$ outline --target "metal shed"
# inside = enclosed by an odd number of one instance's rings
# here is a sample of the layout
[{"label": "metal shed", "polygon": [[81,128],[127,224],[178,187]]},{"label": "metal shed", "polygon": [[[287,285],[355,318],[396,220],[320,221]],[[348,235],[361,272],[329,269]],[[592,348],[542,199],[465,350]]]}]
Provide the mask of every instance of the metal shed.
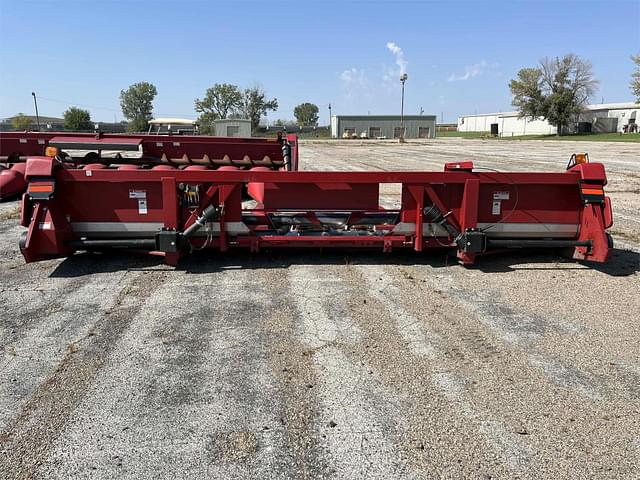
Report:
[{"label": "metal shed", "polygon": [[[359,138],[365,136],[369,138],[398,138],[402,136],[401,117],[397,115],[336,115],[331,117],[331,136],[334,138],[342,138],[346,135],[356,134]],[[436,115],[404,115],[405,138],[435,138],[436,134]]]},{"label": "metal shed", "polygon": [[230,137],[242,137],[246,138],[251,137],[251,121],[247,119],[220,119],[214,121],[215,136]]}]

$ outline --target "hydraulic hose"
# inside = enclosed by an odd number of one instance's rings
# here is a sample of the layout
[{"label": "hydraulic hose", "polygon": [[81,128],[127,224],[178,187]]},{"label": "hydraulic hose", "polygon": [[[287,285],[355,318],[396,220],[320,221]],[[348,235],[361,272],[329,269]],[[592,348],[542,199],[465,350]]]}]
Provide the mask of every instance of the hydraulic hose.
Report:
[{"label": "hydraulic hose", "polygon": [[188,227],[183,233],[183,238],[188,238],[192,236],[204,226],[206,222],[212,218],[219,213],[219,208],[212,205],[210,205],[204,209],[201,215],[197,218],[195,222]]},{"label": "hydraulic hose", "polygon": [[425,207],[423,211],[424,217],[429,221],[440,225],[444,228],[455,241],[457,241],[461,233],[447,221],[446,216],[439,209],[435,204],[434,204],[429,207]]}]

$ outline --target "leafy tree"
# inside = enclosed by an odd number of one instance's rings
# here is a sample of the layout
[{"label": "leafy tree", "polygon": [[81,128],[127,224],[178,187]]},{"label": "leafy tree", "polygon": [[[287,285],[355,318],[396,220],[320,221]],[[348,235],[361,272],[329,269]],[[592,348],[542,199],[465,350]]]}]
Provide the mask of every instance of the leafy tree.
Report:
[{"label": "leafy tree", "polygon": [[300,126],[317,126],[318,122],[318,118],[319,109],[317,105],[310,103],[306,102],[299,105],[295,107],[294,112],[297,121]]},{"label": "leafy tree", "polygon": [[543,116],[543,112],[544,96],[542,90],[542,73],[540,69],[536,68],[523,68],[518,73],[518,78],[510,82],[510,88],[513,95],[512,105],[517,108],[521,116],[538,117]]},{"label": "leafy tree", "polygon": [[276,98],[268,100],[266,98],[266,94],[260,86],[253,86],[242,91],[241,103],[236,112],[236,115],[251,120],[252,130],[256,130],[259,124],[261,117],[265,115],[269,111],[275,111],[278,107],[278,103]]},{"label": "leafy tree", "polygon": [[195,100],[195,111],[201,114],[199,118],[201,133],[209,134],[213,129],[213,121],[217,119],[222,119],[226,118],[235,110],[240,107],[242,96],[240,89],[236,85],[226,84],[216,84],[212,87],[207,89],[205,96],[202,100],[198,99]]},{"label": "leafy tree", "polygon": [[631,57],[632,60],[635,64],[635,69],[632,75],[632,79],[630,85],[631,90],[636,97],[637,103],[640,103],[640,52],[639,54]]},{"label": "leafy tree", "polygon": [[520,116],[543,117],[552,125],[556,126],[558,135],[562,134],[563,130],[581,111],[595,91],[598,83],[593,77],[591,63],[573,54],[569,54],[561,58],[550,59],[546,58],[541,61],[539,67],[521,69],[518,73],[518,78],[511,81],[509,85],[513,96],[512,104],[518,109]]},{"label": "leafy tree", "polygon": [[91,130],[93,126],[90,116],[90,112],[76,107],[71,107],[63,113],[65,131],[66,130],[76,131],[83,130]]},{"label": "leafy tree", "polygon": [[153,84],[146,82],[140,82],[132,85],[126,90],[122,90],[120,94],[120,100],[123,116],[129,121],[128,126],[128,130],[134,132],[146,131],[147,127],[148,121],[152,119],[153,101],[157,93],[157,89]]},{"label": "leafy tree", "polygon": [[31,117],[25,115],[25,114],[21,112],[14,116],[11,122],[12,126],[15,130],[25,130],[29,129],[33,122],[32,121]]}]

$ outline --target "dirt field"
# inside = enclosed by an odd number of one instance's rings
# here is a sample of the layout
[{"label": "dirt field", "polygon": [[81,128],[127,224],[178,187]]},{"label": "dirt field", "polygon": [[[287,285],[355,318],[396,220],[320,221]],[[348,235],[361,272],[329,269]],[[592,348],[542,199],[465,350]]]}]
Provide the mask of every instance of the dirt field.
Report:
[{"label": "dirt field", "polygon": [[[441,170],[444,162],[472,158],[478,166],[504,170],[562,171],[570,154],[586,148],[592,160],[605,163],[614,207],[616,251],[607,265],[582,264],[544,253],[493,256],[468,269],[455,265],[445,254],[331,252],[198,255],[189,258],[176,271],[147,256],[80,254],[68,259],[24,265],[17,246],[16,202],[0,204],[0,478],[95,479],[254,478],[469,478],[632,479],[640,472],[640,155],[638,145],[541,141],[503,142],[444,138],[422,143],[302,143],[303,170]],[[397,201],[396,192],[389,188],[385,202]]]}]

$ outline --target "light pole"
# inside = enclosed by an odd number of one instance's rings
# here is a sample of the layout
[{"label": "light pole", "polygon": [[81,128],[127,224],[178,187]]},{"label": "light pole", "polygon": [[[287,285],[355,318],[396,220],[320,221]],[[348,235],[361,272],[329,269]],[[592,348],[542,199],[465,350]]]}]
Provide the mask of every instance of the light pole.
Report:
[{"label": "light pole", "polygon": [[331,103],[328,104],[329,116],[329,133],[331,136],[331,127],[332,117],[331,112],[332,108]]},{"label": "light pole", "polygon": [[406,73],[405,73],[400,76],[400,80],[402,85],[401,108],[401,134],[399,138],[400,143],[404,142],[405,129],[404,124],[404,93],[405,83],[408,77]]},{"label": "light pole", "polygon": [[34,101],[35,108],[36,118],[37,123],[38,131],[40,131],[40,124],[38,110],[36,95],[35,91],[34,93],[33,91],[32,94]]}]

